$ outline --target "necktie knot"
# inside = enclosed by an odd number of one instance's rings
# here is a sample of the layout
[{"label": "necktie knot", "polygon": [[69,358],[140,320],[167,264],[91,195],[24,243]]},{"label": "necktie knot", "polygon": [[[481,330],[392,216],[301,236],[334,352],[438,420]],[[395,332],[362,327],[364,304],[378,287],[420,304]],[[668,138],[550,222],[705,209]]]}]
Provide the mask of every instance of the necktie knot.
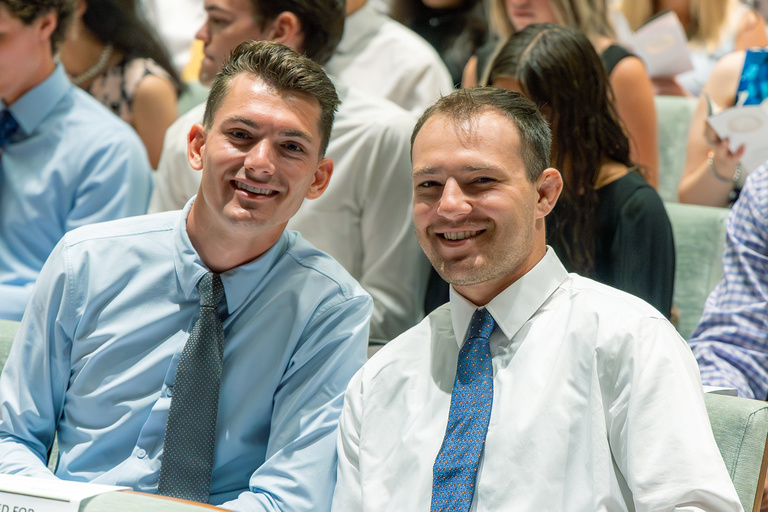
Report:
[{"label": "necktie knot", "polygon": [[481,308],[476,310],[471,319],[467,339],[475,339],[480,338],[485,339],[489,338],[495,326],[495,322],[489,311],[485,308]]},{"label": "necktie knot", "polygon": [[7,108],[0,113],[0,148],[4,147],[8,142],[13,134],[16,132],[19,127],[18,122]]},{"label": "necktie knot", "polygon": [[219,305],[224,298],[224,290],[220,275],[208,271],[200,280],[197,285],[197,289],[199,294],[201,307],[205,307],[218,308]]}]

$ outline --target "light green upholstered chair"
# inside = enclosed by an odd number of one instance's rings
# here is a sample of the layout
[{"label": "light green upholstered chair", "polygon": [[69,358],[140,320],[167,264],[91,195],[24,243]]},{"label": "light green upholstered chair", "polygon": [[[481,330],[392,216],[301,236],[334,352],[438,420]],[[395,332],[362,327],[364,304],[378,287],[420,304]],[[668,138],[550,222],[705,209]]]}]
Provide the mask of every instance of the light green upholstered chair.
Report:
[{"label": "light green upholstered chair", "polygon": [[696,326],[703,310],[704,304],[710,292],[722,277],[722,256],[726,238],[725,227],[730,209],[666,202],[665,206],[672,226],[676,255],[676,269],[674,285],[673,302],[679,312],[677,326],[678,332],[688,340]]},{"label": "light green upholstered chair", "polygon": [[19,326],[19,322],[4,320],[0,320],[0,371],[6,362],[6,361],[13,341]]},{"label": "light green upholstered chair", "polygon": [[759,512],[763,491],[763,485],[766,469],[766,442],[768,435],[768,404],[762,401],[723,395],[707,393],[705,399],[708,415],[716,442],[745,511]]},{"label": "light green upholstered chair", "polygon": [[682,176],[685,160],[688,134],[692,115],[696,107],[698,99],[691,97],[667,96],[655,96],[654,100],[657,114],[657,129],[659,153],[659,193],[663,200],[673,202],[678,202],[677,188]]}]

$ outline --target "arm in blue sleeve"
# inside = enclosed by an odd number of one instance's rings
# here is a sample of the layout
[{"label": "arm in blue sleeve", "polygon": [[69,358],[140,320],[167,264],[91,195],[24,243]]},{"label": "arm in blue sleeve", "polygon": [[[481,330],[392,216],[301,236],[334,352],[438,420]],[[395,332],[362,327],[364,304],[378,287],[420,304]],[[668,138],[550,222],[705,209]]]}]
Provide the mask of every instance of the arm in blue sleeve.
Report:
[{"label": "arm in blue sleeve", "polygon": [[698,362],[704,384],[737,388],[741,396],[764,400],[768,392],[768,342],[765,335],[768,330],[768,167],[763,166],[751,174],[728,220],[726,245],[723,258],[724,276],[707,299],[701,319],[689,342]]},{"label": "arm in blue sleeve", "polygon": [[67,265],[65,245],[60,242],[43,268],[39,277],[6,363],[0,376],[0,473],[13,473],[37,477],[54,477],[46,466],[47,456],[55,436],[57,421],[62,411],[70,370],[70,357],[71,339],[65,332],[70,328],[65,324],[73,315],[67,309],[71,283],[66,271]]},{"label": "arm in blue sleeve", "polygon": [[266,462],[254,472],[250,480],[250,491],[221,506],[236,511],[260,511],[321,512],[330,510],[336,475],[336,438],[338,418],[341,412],[345,388],[352,377],[365,361],[372,304],[369,296],[358,296],[323,311],[308,328],[304,342],[294,355],[275,395]]},{"label": "arm in blue sleeve", "polygon": [[92,152],[80,166],[83,170],[82,179],[78,187],[75,200],[66,220],[65,230],[69,231],[80,226],[142,214],[146,213],[152,188],[152,171],[143,146],[138,137],[113,137],[100,149]]}]

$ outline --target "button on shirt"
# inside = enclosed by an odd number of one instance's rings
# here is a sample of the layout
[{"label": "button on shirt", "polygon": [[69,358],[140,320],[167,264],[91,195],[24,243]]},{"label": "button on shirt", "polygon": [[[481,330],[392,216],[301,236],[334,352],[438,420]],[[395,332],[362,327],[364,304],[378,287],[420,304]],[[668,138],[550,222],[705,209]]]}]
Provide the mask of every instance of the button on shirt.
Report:
[{"label": "button on shirt", "polygon": [[[316,247],[335,257],[374,299],[374,311],[371,323],[371,338],[388,341],[423,319],[423,303],[430,266],[416,239],[412,219],[412,189],[410,151],[410,137],[416,118],[387,101],[344,86],[335,81],[339,96],[342,101],[334,122],[327,153],[334,162],[334,171],[329,186],[320,198],[305,201],[288,224],[289,229],[297,230]],[[201,123],[205,105],[199,105],[175,122],[167,131],[162,154],[158,167],[150,211],[155,212],[180,208],[199,188],[201,174],[190,167],[186,154],[186,136],[193,123]]]},{"label": "button on shirt", "polygon": [[[530,271],[486,305],[498,325],[489,339],[494,373],[491,416],[471,510],[478,512],[541,511],[601,511],[700,510],[730,512],[742,509],[711,432],[695,361],[683,339],[660,313],[638,298],[567,272],[550,248],[544,258]],[[476,306],[452,291],[449,305],[437,309],[421,323],[381,349],[353,378],[347,391],[339,428],[339,476],[332,510],[338,512],[429,511],[433,466],[445,433],[458,355]]]},{"label": "button on shirt", "polygon": [[707,299],[701,319],[689,342],[698,362],[704,384],[736,388],[741,396],[764,400],[768,394],[768,164],[764,164],[749,175],[738,200],[733,207],[728,220],[726,243],[723,258],[724,276]]},{"label": "button on shirt", "polygon": [[[199,312],[198,280],[207,271],[189,240],[184,226],[188,209],[88,226],[67,234],[43,269],[0,380],[0,472],[52,477],[43,462],[57,428],[60,456],[56,476],[62,479],[129,486],[140,492],[156,492],[166,424],[177,364]],[[226,296],[224,357],[210,502],[236,510],[320,510],[329,506],[334,483],[336,425],[346,384],[365,359],[371,299],[334,260],[312,247],[295,232],[286,232],[271,249],[254,261],[221,274]]]},{"label": "button on shirt", "polygon": [[20,320],[33,284],[48,255],[65,232],[83,225],[145,213],[151,191],[151,170],[144,147],[133,129],[84,92],[70,84],[60,63],[49,77],[26,93],[8,108],[21,126],[0,156],[0,318]]}]

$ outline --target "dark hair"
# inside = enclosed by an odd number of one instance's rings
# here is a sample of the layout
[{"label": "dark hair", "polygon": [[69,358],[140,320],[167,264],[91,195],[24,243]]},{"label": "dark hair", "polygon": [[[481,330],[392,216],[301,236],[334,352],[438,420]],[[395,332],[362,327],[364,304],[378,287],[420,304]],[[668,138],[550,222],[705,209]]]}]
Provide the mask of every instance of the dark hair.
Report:
[{"label": "dark hair", "polygon": [[320,64],[324,64],[331,58],[342,36],[346,11],[346,0],[250,0],[257,25],[263,29],[283,12],[291,12],[299,19],[304,37],[303,46],[303,52],[310,58]]},{"label": "dark hair", "polygon": [[22,21],[25,25],[29,25],[36,20],[52,11],[56,13],[57,21],[57,25],[50,38],[51,46],[53,53],[57,52],[60,44],[64,39],[67,31],[73,19],[75,10],[75,4],[74,0],[0,0],[0,5],[4,5],[12,16]]},{"label": "dark hair", "polygon": [[321,156],[325,154],[332,127],[335,112],[340,104],[335,88],[319,64],[307,57],[299,54],[287,46],[272,41],[246,41],[235,47],[221,69],[212,82],[206,105],[203,122],[207,130],[211,128],[215,115],[229,90],[230,82],[238,75],[244,73],[253,74],[278,91],[305,94],[317,100],[321,110],[319,125],[321,136]]},{"label": "dark hair", "polygon": [[101,42],[112,45],[125,56],[126,60],[137,58],[150,58],[168,72],[178,95],[183,90],[183,83],[172,63],[168,51],[149,24],[140,14],[135,0],[86,0],[87,8],[82,18],[84,24]]},{"label": "dark hair", "polygon": [[472,87],[474,88],[461,89],[442,97],[425,111],[416,124],[411,137],[411,152],[416,137],[427,120],[438,114],[447,115],[458,121],[468,121],[491,109],[500,112],[513,122],[520,135],[520,153],[526,168],[526,176],[533,183],[549,165],[551,136],[547,120],[531,101],[519,93],[490,87]]},{"label": "dark hair", "polygon": [[547,224],[548,238],[566,254],[559,254],[569,268],[585,275],[594,275],[594,257],[596,245],[596,214],[598,201],[594,186],[601,165],[607,161],[614,161],[631,168],[629,142],[621,125],[613,103],[613,94],[606,72],[591,42],[579,31],[554,24],[535,24],[513,34],[500,51],[492,64],[490,78],[492,83],[499,78],[506,77],[517,79],[521,90],[539,106],[551,109],[554,142],[552,149],[554,165],[563,175],[563,191],[554,211],[553,220]]}]

